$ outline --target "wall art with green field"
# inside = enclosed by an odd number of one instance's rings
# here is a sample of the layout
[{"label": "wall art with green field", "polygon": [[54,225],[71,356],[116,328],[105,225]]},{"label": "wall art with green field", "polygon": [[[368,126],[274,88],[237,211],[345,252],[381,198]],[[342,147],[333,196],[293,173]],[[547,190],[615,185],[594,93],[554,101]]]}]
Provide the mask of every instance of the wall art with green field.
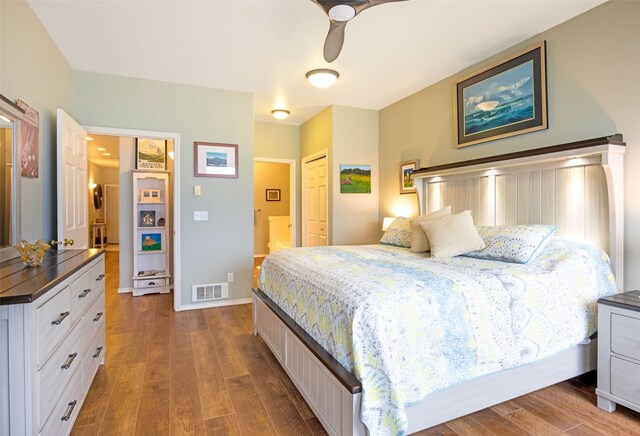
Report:
[{"label": "wall art with green field", "polygon": [[346,165],[340,164],[340,193],[360,194],[361,193],[371,193],[371,169],[370,165]]}]

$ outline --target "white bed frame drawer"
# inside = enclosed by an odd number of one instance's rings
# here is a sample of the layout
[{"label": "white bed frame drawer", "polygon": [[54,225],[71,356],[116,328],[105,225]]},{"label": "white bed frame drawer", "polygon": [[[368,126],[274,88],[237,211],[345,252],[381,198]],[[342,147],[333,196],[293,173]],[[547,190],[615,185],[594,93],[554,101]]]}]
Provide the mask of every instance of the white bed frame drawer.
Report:
[{"label": "white bed frame drawer", "polygon": [[40,433],[41,436],[63,436],[69,434],[72,425],[81,408],[83,398],[82,393],[82,368],[78,367],[72,376],[70,382],[67,386],[58,402],[55,406],[48,420]]},{"label": "white bed frame drawer", "polygon": [[36,324],[38,351],[37,352],[37,361],[38,367],[42,364],[50,353],[67,334],[70,330],[71,324],[70,291],[69,287],[66,287],[36,310]]},{"label": "white bed frame drawer", "polygon": [[632,317],[616,314],[611,314],[611,352],[640,361],[640,319]]},{"label": "white bed frame drawer", "polygon": [[619,358],[611,357],[611,394],[617,397],[622,398],[635,404],[640,405],[640,365]]}]

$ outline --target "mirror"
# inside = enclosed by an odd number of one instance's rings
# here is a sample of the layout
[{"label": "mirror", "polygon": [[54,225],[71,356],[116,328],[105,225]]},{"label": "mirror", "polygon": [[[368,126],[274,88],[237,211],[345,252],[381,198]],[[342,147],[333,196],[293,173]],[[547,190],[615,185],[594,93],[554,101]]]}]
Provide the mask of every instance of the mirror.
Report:
[{"label": "mirror", "polygon": [[101,184],[97,184],[93,189],[93,196],[94,206],[96,210],[97,210],[101,209],[103,202],[103,192]]},{"label": "mirror", "polygon": [[20,191],[19,186],[20,180],[19,167],[20,121],[24,115],[24,111],[0,94],[0,259],[5,260],[15,257],[19,254],[12,246],[20,239],[19,224],[19,216],[20,210],[19,199]]}]

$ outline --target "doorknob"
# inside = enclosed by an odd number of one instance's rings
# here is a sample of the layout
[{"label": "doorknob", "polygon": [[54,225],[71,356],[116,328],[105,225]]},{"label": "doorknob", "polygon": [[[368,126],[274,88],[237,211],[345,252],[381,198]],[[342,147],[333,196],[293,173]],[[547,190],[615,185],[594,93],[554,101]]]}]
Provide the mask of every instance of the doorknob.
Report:
[{"label": "doorknob", "polygon": [[72,246],[74,242],[74,240],[65,238],[63,241],[56,241],[55,239],[51,240],[50,245],[53,246],[61,246],[59,245],[68,246]]}]

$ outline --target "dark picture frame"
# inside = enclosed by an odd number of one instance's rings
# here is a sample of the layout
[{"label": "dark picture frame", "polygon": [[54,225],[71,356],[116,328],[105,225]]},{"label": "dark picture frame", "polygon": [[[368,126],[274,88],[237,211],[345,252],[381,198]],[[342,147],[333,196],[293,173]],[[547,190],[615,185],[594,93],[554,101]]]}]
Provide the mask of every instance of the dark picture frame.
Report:
[{"label": "dark picture frame", "polygon": [[153,210],[139,210],[139,227],[156,227],[156,212]]},{"label": "dark picture frame", "polygon": [[411,178],[412,173],[419,168],[419,160],[415,160],[407,161],[400,163],[400,194],[404,194],[415,193],[416,189]]},{"label": "dark picture frame", "polygon": [[201,177],[238,178],[239,174],[238,167],[238,144],[230,144],[206,142],[194,142],[194,176]]},{"label": "dark picture frame", "polygon": [[266,189],[266,201],[281,201],[281,190],[279,189]]},{"label": "dark picture frame", "polygon": [[458,148],[523,134],[548,128],[547,113],[546,60],[546,40],[539,43],[472,74],[456,84],[455,94],[457,146]]},{"label": "dark picture frame", "polygon": [[166,170],[167,148],[167,141],[165,140],[149,138],[136,138],[136,169],[141,170],[156,171],[160,170],[162,171]]}]

